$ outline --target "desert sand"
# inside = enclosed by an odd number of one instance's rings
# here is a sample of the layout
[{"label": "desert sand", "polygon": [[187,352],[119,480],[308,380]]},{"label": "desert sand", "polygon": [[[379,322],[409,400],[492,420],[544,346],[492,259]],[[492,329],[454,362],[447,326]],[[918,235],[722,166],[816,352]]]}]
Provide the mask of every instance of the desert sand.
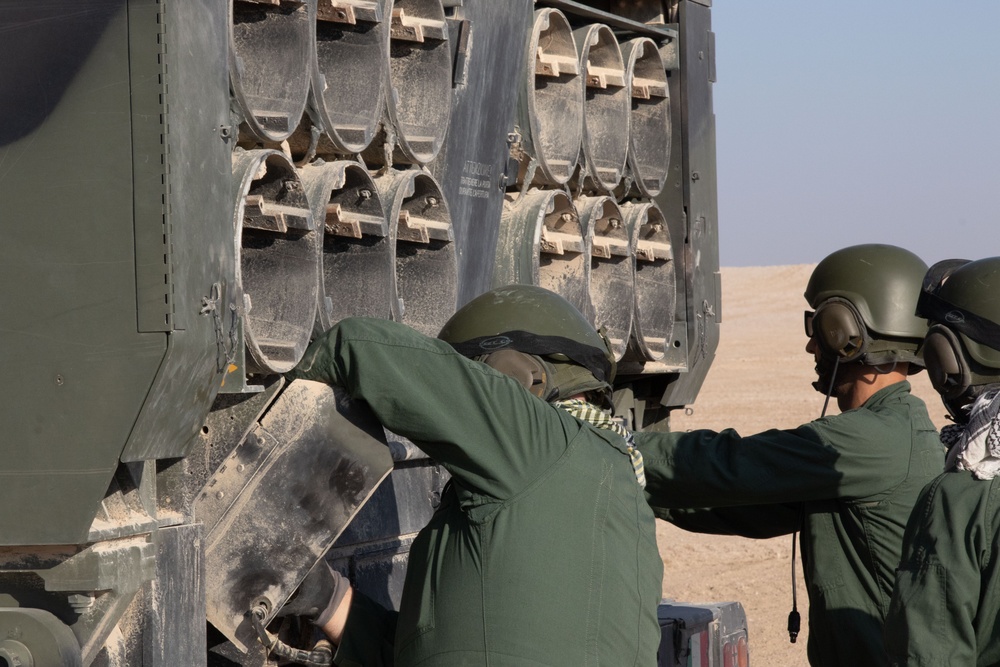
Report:
[{"label": "desert sand", "polygon": [[[802,295],[813,265],[770,267],[722,268],[721,338],[715,361],[695,402],[687,411],[674,411],[671,426],[675,430],[734,428],[744,436],[770,428],[793,428],[819,416],[825,399],[810,386],[815,377],[812,356],[804,352],[803,311],[808,307]],[[796,644],[790,644],[786,624],[792,596],[791,536],[757,541],[736,537],[691,534],[658,520],[658,540],[665,567],[663,589],[664,597],[687,602],[737,600],[744,605],[748,618],[752,664],[758,667],[795,667],[807,665],[806,652],[808,604],[800,566],[796,567],[798,607],[802,617],[802,631]],[[923,372],[911,377],[915,393],[927,402],[932,419],[939,428],[946,424],[945,411]],[[832,402],[827,414],[838,411]]]}]

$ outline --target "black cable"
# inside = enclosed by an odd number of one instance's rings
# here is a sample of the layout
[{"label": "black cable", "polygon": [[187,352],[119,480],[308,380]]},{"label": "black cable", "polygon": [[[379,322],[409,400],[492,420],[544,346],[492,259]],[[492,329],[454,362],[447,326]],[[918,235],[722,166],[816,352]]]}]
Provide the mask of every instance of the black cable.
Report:
[{"label": "black cable", "polygon": [[[791,574],[792,590],[792,609],[788,615],[787,626],[790,642],[795,644],[801,627],[801,619],[797,608],[796,565],[797,530],[792,534],[792,570]],[[835,357],[831,377],[820,418],[824,417],[826,413],[836,380],[840,357]],[[803,508],[803,517],[800,526],[804,525],[804,505]]]},{"label": "black cable", "polygon": [[840,359],[839,357],[834,357],[834,366],[831,375],[830,383],[826,394],[824,403],[820,418],[824,417],[826,413],[833,390],[835,382]]},{"label": "black cable", "polygon": [[788,615],[787,628],[789,634],[790,642],[795,644],[800,630],[801,622],[800,614],[797,609],[797,596],[795,570],[796,564],[796,544],[797,532],[793,532],[792,557],[791,566],[792,564],[792,609]]},{"label": "black cable", "polygon": [[263,620],[267,614],[267,608],[262,605],[257,605],[249,611],[250,621],[258,636],[260,643],[268,650],[269,654],[309,667],[329,667],[333,665],[333,652],[331,644],[325,640],[317,643],[312,651],[294,648],[286,644],[275,637],[271,637],[264,626]]}]

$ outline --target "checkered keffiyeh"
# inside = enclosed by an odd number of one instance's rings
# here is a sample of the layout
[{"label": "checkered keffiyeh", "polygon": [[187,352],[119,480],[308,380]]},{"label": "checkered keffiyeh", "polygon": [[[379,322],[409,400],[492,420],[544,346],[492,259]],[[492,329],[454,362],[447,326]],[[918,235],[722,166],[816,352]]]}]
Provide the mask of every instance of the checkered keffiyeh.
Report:
[{"label": "checkered keffiyeh", "polygon": [[646,484],[642,454],[636,447],[632,433],[618,420],[596,406],[581,399],[569,399],[554,402],[554,404],[578,419],[589,423],[595,427],[613,431],[619,435],[625,440],[627,448],[638,483],[644,488]]},{"label": "checkered keffiyeh", "polygon": [[956,468],[962,470],[970,470],[976,478],[983,480],[993,479],[1000,471],[1000,389],[984,393],[971,405],[968,423],[961,425],[947,425],[941,431],[941,441],[949,448],[946,468]]}]

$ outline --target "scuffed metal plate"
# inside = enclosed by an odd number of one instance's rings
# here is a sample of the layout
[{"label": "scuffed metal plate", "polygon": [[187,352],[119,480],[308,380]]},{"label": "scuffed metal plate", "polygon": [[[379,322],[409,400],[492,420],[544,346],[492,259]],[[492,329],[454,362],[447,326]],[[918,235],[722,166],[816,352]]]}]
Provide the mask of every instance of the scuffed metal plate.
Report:
[{"label": "scuffed metal plate", "polygon": [[300,380],[292,382],[209,480],[195,503],[195,517],[206,525],[207,618],[210,622],[241,650],[257,639],[246,613],[259,599],[266,598],[271,614],[282,605],[391,470],[393,464],[382,427],[365,404],[350,400],[342,390],[317,382]]}]

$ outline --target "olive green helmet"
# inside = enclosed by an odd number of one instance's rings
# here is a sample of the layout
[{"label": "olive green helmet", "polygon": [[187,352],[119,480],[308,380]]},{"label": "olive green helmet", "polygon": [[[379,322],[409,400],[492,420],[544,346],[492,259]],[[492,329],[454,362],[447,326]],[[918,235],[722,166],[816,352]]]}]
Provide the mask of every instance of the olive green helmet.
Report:
[{"label": "olive green helmet", "polygon": [[806,314],[806,335],[815,336],[823,352],[837,356],[843,362],[858,361],[872,366],[899,361],[923,366],[917,349],[927,330],[926,320],[915,316],[916,306],[927,265],[916,255],[902,248],[881,244],[862,244],[841,249],[824,258],[812,272],[804,296],[815,312]]},{"label": "olive green helmet", "polygon": [[438,338],[450,344],[462,355],[479,360],[499,352],[511,350],[540,358],[547,366],[552,392],[542,398],[564,398],[581,392],[599,392],[605,400],[610,392],[615,372],[615,361],[606,338],[601,335],[578,309],[561,296],[541,287],[526,285],[510,285],[494,289],[477,297],[458,310],[441,329]]},{"label": "olive green helmet", "polygon": [[976,261],[948,260],[937,263],[927,272],[918,308],[918,314],[929,319],[931,325],[923,347],[931,382],[954,414],[953,408],[968,401],[986,386],[1000,383],[1000,256]]}]

